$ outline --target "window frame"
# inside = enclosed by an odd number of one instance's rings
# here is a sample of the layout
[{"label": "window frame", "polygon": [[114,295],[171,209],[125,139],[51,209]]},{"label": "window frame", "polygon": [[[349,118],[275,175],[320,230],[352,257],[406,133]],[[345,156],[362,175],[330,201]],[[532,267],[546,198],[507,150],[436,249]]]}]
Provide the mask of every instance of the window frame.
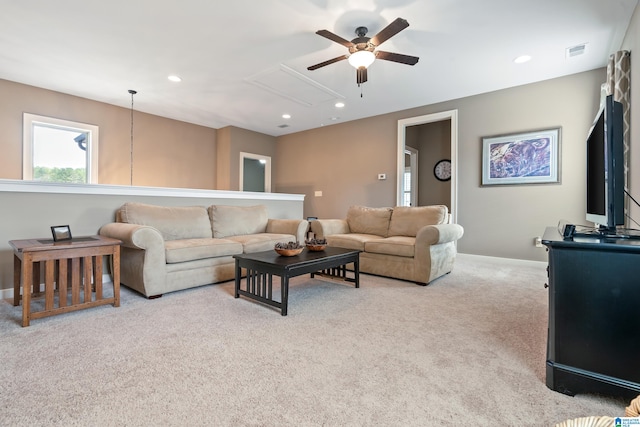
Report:
[{"label": "window frame", "polygon": [[87,180],[86,184],[98,184],[98,160],[99,130],[98,126],[89,124],[28,113],[23,113],[23,166],[22,168],[23,180],[29,181],[33,181],[33,155],[34,151],[33,130],[36,125],[80,132],[89,134],[89,140],[87,144],[86,154],[87,158],[86,165],[86,176]]}]

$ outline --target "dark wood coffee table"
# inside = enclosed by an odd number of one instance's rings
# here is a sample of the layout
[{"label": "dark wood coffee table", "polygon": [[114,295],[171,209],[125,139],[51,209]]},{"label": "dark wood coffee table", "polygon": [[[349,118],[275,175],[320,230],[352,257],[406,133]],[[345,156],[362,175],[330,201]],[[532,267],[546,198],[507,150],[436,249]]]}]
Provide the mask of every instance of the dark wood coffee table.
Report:
[{"label": "dark wood coffee table", "polygon": [[[289,278],[309,273],[313,278],[315,273],[335,277],[354,282],[356,288],[359,288],[359,251],[327,246],[324,251],[312,252],[305,248],[301,254],[290,257],[281,256],[273,250],[255,253],[235,255],[235,299],[242,295],[280,309],[282,317],[287,315]],[[281,301],[273,300],[272,285],[274,275],[279,276],[281,283]],[[243,267],[246,271],[245,290],[241,289],[241,275]],[[346,265],[353,263],[353,278],[347,277]]]}]

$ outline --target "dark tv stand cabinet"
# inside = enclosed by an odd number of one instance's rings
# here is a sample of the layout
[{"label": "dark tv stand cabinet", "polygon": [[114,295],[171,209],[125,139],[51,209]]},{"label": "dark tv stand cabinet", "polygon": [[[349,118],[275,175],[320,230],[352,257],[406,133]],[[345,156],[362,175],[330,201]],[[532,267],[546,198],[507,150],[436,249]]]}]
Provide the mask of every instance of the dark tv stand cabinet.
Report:
[{"label": "dark tv stand cabinet", "polygon": [[565,394],[594,393],[619,396],[630,399],[640,395],[640,240],[620,239],[604,239],[589,237],[577,237],[569,241],[564,241],[555,227],[548,227],[544,233],[543,244],[548,248],[549,314],[546,370],[546,385],[551,389]]}]

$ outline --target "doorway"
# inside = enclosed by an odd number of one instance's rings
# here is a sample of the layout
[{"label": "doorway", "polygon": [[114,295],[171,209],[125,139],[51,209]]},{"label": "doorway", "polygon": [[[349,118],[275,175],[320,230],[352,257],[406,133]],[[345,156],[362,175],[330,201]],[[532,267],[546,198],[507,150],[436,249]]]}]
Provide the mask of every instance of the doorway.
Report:
[{"label": "doorway", "polygon": [[240,152],[240,164],[239,191],[266,192],[271,192],[271,157],[244,152]]},{"label": "doorway", "polygon": [[450,212],[452,216],[452,221],[457,223],[457,155],[458,135],[457,130],[458,126],[457,115],[457,109],[443,112],[404,119],[398,121],[397,150],[397,205],[402,206],[405,192],[404,177],[406,165],[405,158],[405,152],[407,148],[406,141],[406,132],[408,127],[424,124],[449,120],[451,128],[450,132],[451,136],[450,144],[451,162],[451,201]]}]

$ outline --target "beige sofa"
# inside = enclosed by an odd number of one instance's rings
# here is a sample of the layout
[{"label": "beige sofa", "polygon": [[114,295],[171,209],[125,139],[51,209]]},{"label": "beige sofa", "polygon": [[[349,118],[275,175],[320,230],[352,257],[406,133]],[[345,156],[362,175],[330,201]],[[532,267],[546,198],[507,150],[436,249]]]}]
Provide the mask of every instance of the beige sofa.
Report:
[{"label": "beige sofa", "polygon": [[122,284],[148,297],[158,297],[165,293],[202,285],[231,280],[235,277],[233,254],[250,253],[272,249],[277,242],[303,241],[309,223],[302,219],[267,219],[267,206],[261,205],[247,207],[215,205],[209,206],[167,207],[136,203],[126,203],[116,213],[116,221],[102,226],[98,234],[122,240],[120,270]]},{"label": "beige sofa", "polygon": [[463,227],[457,224],[451,224],[447,206],[435,205],[433,206],[413,207],[377,208],[355,206],[349,207],[346,219],[322,219],[310,221],[311,230],[317,238],[326,238],[328,246],[333,246],[360,250],[360,272],[401,279],[425,285],[439,277],[452,271],[456,255],[456,241],[463,236]]}]

